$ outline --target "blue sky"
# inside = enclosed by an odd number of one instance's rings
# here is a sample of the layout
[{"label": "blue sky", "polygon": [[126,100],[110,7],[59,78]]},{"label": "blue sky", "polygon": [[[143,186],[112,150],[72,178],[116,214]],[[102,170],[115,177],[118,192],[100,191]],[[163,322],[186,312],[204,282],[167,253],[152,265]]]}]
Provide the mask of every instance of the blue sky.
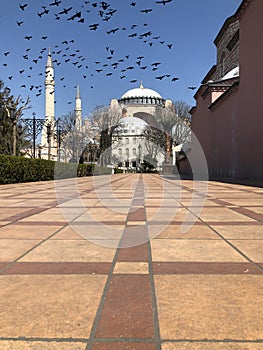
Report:
[{"label": "blue sky", "polygon": [[[57,118],[74,109],[75,87],[79,83],[82,97],[83,116],[88,115],[96,106],[108,104],[112,98],[119,98],[128,90],[139,86],[141,79],[144,86],[158,91],[164,99],[181,100],[192,106],[195,102],[193,98],[195,90],[189,90],[189,86],[198,86],[212,65],[216,63],[216,50],[213,41],[227,17],[234,14],[243,0],[173,0],[165,5],[156,3],[156,0],[110,0],[102,2],[79,0],[62,0],[57,7],[52,0],[11,0],[1,1],[0,10],[1,47],[0,54],[0,77],[15,96],[30,97],[32,108],[22,117],[30,117],[34,111],[38,118],[44,118],[44,91],[45,69],[48,47],[51,48],[55,71],[55,98],[56,102],[55,113]],[[96,31],[90,30],[92,24],[98,24]],[[57,14],[71,7],[68,14]],[[80,17],[70,18],[80,11]],[[147,13],[140,11],[145,9],[153,9]],[[28,4],[23,9],[18,5]],[[158,62],[156,69],[152,64]],[[180,78],[174,82],[171,78]],[[116,29],[115,34],[109,31]],[[164,76],[162,80],[155,78]],[[27,41],[26,36],[32,37]]]}]

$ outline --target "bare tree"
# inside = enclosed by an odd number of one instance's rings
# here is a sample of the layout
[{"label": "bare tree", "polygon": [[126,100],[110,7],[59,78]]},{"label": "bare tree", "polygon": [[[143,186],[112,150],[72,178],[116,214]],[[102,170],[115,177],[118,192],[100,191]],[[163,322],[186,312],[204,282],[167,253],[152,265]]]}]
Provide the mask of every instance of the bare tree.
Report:
[{"label": "bare tree", "polygon": [[[3,81],[0,81],[0,152],[6,154],[12,154],[17,153],[19,147],[23,147],[28,146],[29,141],[26,138],[26,134],[25,130],[20,130],[19,136],[17,130],[17,124],[22,116],[24,111],[31,108],[29,96],[25,101],[19,96],[15,98],[14,96],[10,94],[11,90],[9,88],[5,87]],[[14,111],[11,119],[10,111],[11,107]],[[18,145],[17,141],[18,135],[20,138]]]},{"label": "bare tree", "polygon": [[93,136],[98,143],[98,152],[101,161],[101,165],[107,165],[111,160],[111,150],[114,139],[116,135],[116,131],[118,127],[118,123],[122,116],[121,109],[117,107],[109,106],[98,106],[91,112],[91,129],[93,133]]},{"label": "bare tree", "polygon": [[155,117],[159,125],[159,129],[165,134],[165,164],[167,165],[171,165],[172,143],[173,145],[172,135],[172,131],[174,127],[178,121],[178,118],[173,104],[165,108],[161,107],[157,107]]},{"label": "bare tree", "polygon": [[191,127],[191,121],[189,112],[190,108],[184,101],[177,101],[170,105],[165,108],[161,107],[157,107],[156,112],[154,116],[158,124],[158,128],[154,128],[149,125],[144,132],[144,136],[146,141],[146,147],[151,148],[153,144],[157,145],[160,147],[155,147],[155,151],[162,152],[165,156],[165,165],[171,165],[172,147],[190,142],[191,132],[190,125]]},{"label": "bare tree", "polygon": [[85,129],[84,127],[78,128],[76,126],[76,120],[74,112],[69,112],[68,114],[63,116],[59,118],[57,128],[54,135],[58,145],[59,152],[63,153],[63,157],[65,161],[78,162],[81,155],[87,143]]},{"label": "bare tree", "polygon": [[179,101],[174,101],[173,103],[177,116],[182,119],[190,119],[191,117],[190,113],[189,112],[191,107],[185,102],[181,100],[177,100]]}]

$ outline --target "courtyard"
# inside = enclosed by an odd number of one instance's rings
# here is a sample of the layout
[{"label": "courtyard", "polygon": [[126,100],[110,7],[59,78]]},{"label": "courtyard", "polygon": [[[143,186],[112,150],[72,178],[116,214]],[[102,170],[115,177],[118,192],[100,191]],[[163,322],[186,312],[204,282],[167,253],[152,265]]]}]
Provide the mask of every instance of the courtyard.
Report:
[{"label": "courtyard", "polygon": [[263,288],[263,188],[258,186],[211,181],[207,183],[149,174],[118,174],[114,175],[30,183],[1,185],[0,240],[0,350],[48,350],[52,349],[67,350],[156,350],[239,349],[258,350],[263,348],[262,292]]}]

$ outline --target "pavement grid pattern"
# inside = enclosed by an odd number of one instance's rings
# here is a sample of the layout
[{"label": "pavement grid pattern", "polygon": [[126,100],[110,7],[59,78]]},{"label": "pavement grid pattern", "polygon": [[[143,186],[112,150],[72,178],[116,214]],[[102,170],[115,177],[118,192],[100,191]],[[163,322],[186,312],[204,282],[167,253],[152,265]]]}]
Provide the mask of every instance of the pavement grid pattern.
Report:
[{"label": "pavement grid pattern", "polygon": [[[90,177],[67,180],[1,185],[0,198],[0,350],[173,350],[234,349],[259,350],[263,348],[263,187],[251,186],[211,181],[207,183],[207,193],[203,193],[197,185],[202,185],[202,181],[183,180],[151,174],[117,174],[112,176]],[[182,231],[182,223],[186,223],[187,230]]]}]

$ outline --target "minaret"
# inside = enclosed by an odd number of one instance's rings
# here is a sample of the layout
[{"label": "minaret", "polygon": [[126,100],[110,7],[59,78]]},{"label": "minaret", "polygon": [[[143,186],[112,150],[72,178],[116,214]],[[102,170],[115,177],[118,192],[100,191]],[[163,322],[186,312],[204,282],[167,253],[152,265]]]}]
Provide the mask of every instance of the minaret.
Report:
[{"label": "minaret", "polygon": [[79,131],[81,130],[82,122],[82,110],[81,103],[80,88],[78,84],[76,92],[75,105],[75,125],[77,130]]},{"label": "minaret", "polygon": [[[47,158],[47,156],[44,156],[47,152],[47,148],[49,147],[50,151],[49,159],[53,155],[55,146],[55,141],[53,133],[54,132],[55,124],[55,87],[54,72],[54,68],[52,60],[50,48],[49,49],[45,71],[45,123],[42,130],[42,137],[41,142],[43,153],[43,158]],[[47,131],[51,132],[49,137]],[[48,145],[48,138],[50,143]]]},{"label": "minaret", "polygon": [[54,72],[54,68],[51,55],[50,48],[49,49],[47,61],[45,75],[46,76],[45,83],[45,117],[50,122],[54,121],[55,115],[55,89]]}]

